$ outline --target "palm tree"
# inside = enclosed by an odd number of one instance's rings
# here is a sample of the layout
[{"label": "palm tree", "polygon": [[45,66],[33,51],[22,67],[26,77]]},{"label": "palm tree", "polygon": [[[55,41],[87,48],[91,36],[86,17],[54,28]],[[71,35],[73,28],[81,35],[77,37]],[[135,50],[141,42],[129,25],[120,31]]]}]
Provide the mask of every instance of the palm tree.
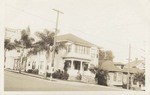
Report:
[{"label": "palm tree", "polygon": [[[27,60],[27,55],[24,54],[25,49],[28,49],[32,47],[32,44],[34,40],[34,38],[30,37],[30,31],[29,27],[25,30],[24,28],[21,32],[21,38],[17,41],[16,39],[15,41],[16,47],[20,46],[22,48],[22,52],[20,56],[20,60],[19,69],[19,73],[21,73],[21,64],[23,64],[23,60],[26,56],[26,61]],[[25,63],[25,68],[26,66],[26,62]],[[24,55],[25,55],[25,56],[24,56]]]},{"label": "palm tree", "polygon": [[[11,42],[10,43],[10,39],[5,39],[4,42],[4,64],[6,61],[6,54],[7,50],[11,50],[15,49],[15,44]],[[4,65],[4,67],[5,67],[5,66]]]},{"label": "palm tree", "polygon": [[136,73],[134,76],[134,80],[135,82],[139,82],[139,86],[140,88],[141,84],[145,85],[145,74],[143,73]]},{"label": "palm tree", "polygon": [[[60,49],[61,49],[65,48],[65,44],[63,43],[58,42],[60,43],[56,43],[56,45],[54,48],[53,44],[54,46],[54,39],[55,33],[50,31],[46,29],[45,28],[44,32],[36,32],[37,37],[41,38],[40,39],[39,41],[34,44],[34,50],[32,51],[37,52],[47,51],[46,52],[46,56],[45,54],[46,59],[45,74],[45,78],[47,78],[47,64],[48,66],[47,62],[48,64],[50,60],[50,55],[54,50],[56,54],[57,53],[58,53]],[[52,68],[54,64],[51,64],[51,66]]]}]

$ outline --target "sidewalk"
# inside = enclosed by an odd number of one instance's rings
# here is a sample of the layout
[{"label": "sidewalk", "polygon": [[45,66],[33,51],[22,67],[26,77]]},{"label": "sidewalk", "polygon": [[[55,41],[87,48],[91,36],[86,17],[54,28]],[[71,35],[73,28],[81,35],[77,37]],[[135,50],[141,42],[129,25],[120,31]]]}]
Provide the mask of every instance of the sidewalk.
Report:
[{"label": "sidewalk", "polygon": [[[23,70],[20,74],[30,76],[37,78],[48,80],[50,80],[50,78],[45,79],[44,76],[33,74],[24,72]],[[7,69],[3,69],[10,72],[18,73],[19,75],[19,71],[17,70]],[[54,79],[53,79],[54,81],[56,80]]]},{"label": "sidewalk", "polygon": [[[95,84],[91,84],[79,81],[63,80],[55,79],[53,78],[51,81],[50,78],[45,79],[44,76],[38,75],[27,73],[22,71],[21,74],[33,77],[42,79],[47,80],[49,80],[49,82],[54,82],[62,84],[64,84],[68,85],[66,84],[70,85],[74,85],[79,86],[84,85],[88,86],[99,87],[110,88],[126,91],[124,90],[128,91],[125,89],[112,86],[114,87],[112,87],[99,85]],[[8,69],[3,69],[6,71],[17,73],[19,74],[19,71]]]}]

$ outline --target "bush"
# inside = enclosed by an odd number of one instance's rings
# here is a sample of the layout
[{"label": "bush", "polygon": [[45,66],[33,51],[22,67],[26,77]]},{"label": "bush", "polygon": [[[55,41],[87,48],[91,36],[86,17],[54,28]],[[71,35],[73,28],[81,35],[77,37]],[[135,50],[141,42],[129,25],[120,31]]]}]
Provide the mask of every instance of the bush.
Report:
[{"label": "bush", "polygon": [[98,71],[95,76],[95,80],[97,81],[97,84],[101,85],[105,85],[106,87],[107,83],[107,71],[102,70],[98,70]]},{"label": "bush", "polygon": [[122,87],[123,88],[127,89],[127,84],[123,84]]},{"label": "bush", "polygon": [[47,75],[45,76],[50,77],[51,75],[51,73],[47,73]]},{"label": "bush", "polygon": [[31,72],[34,74],[38,74],[39,72],[39,70],[37,69],[35,69]]},{"label": "bush", "polygon": [[79,72],[78,75],[76,77],[77,80],[81,80],[82,78],[82,76]]},{"label": "bush", "polygon": [[61,79],[64,80],[68,80],[69,74],[67,72],[63,72],[65,73],[62,73],[62,75]]},{"label": "bush", "polygon": [[59,71],[55,71],[52,75],[53,79],[54,78],[60,79],[61,75],[60,77],[60,72]]},{"label": "bush", "polygon": [[64,72],[60,70],[55,71],[52,75],[53,79],[54,78],[66,80],[68,79],[69,75],[66,71]]},{"label": "bush", "polygon": [[28,68],[27,73],[32,73],[33,69],[29,69]]}]

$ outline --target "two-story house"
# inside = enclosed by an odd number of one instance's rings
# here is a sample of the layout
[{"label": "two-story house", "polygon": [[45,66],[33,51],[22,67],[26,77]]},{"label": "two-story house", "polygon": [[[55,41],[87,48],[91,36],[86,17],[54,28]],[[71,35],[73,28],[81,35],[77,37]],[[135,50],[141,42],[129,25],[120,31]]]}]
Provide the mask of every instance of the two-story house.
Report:
[{"label": "two-story house", "polygon": [[[43,52],[39,53],[32,58],[33,57],[28,58],[28,62],[27,69],[31,69],[33,64],[32,63],[36,64],[35,68],[39,69],[39,74],[45,74],[45,71],[50,72],[51,72],[53,68],[54,71],[60,69],[60,70],[64,70],[64,66],[67,66],[68,72],[70,77],[72,76],[76,76],[78,72],[79,73],[82,75],[91,75],[90,71],[87,69],[90,68],[91,64],[96,66],[97,64],[98,66],[98,49],[99,47],[91,43],[76,36],[72,34],[67,34],[63,35],[57,36],[57,42],[62,42],[66,44],[67,49],[64,49],[60,50],[58,54],[55,54],[54,65],[54,66],[52,69],[51,66],[52,59],[50,58],[49,63],[48,62],[46,67],[46,61],[47,63],[45,56],[45,52]],[[49,56],[52,57],[52,54]]]}]

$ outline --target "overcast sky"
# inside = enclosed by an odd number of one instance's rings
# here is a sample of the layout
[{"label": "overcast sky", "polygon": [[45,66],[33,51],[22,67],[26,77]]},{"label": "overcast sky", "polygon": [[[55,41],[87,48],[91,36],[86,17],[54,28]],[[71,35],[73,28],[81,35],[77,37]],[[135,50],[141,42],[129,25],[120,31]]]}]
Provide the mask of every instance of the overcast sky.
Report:
[{"label": "overcast sky", "polygon": [[57,9],[63,12],[65,14],[60,14],[59,22],[59,26],[58,26],[60,31],[59,35],[61,34],[70,33],[74,34],[80,37],[100,46],[105,50],[112,50],[115,57],[114,61],[127,63],[128,54],[128,46],[131,42],[131,57],[133,61],[137,56],[140,60],[142,55],[143,57],[145,52],[140,49],[145,49],[149,32],[150,32],[150,0],[5,0],[5,22],[4,26],[17,29],[21,29],[29,26],[33,35],[37,31],[41,31],[46,28],[50,30],[54,30],[55,26],[56,18],[56,12],[51,9]]}]

